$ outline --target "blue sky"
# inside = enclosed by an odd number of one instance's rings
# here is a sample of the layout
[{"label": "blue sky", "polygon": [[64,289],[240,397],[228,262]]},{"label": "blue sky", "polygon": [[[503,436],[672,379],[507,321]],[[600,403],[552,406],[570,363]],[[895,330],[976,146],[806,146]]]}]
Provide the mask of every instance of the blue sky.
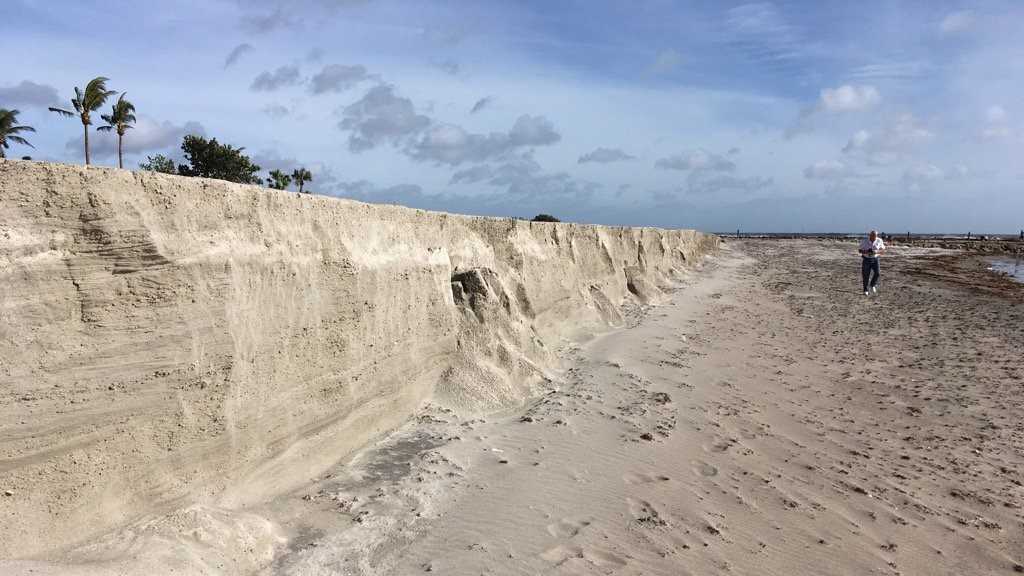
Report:
[{"label": "blue sky", "polygon": [[[1024,40],[1024,4],[1017,2],[838,2],[504,1],[295,0],[101,1],[7,0],[0,52],[6,72],[0,83],[0,106],[22,110],[21,121],[38,129],[31,139],[37,149],[13,148],[9,154],[63,162],[81,162],[81,124],[46,111],[47,105],[66,105],[75,87],[103,74],[137,106],[140,124],[125,137],[129,167],[155,153],[177,155],[182,134],[198,133],[243,147],[266,169],[306,166],[315,174],[311,188],[320,193],[459,212],[528,217],[543,211],[571,220],[616,224],[778,231],[851,230],[1012,232],[1024,226]],[[115,164],[113,140],[94,133],[94,162]]]}]

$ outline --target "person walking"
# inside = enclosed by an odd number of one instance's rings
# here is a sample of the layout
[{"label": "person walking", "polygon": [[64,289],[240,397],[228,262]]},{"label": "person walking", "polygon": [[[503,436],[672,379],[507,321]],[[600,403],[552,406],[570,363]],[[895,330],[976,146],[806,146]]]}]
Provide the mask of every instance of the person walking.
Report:
[{"label": "person walking", "polygon": [[876,230],[871,230],[866,238],[861,240],[859,246],[859,252],[862,257],[862,284],[865,297],[869,295],[869,288],[871,293],[877,293],[877,286],[880,275],[879,256],[885,252],[886,248],[885,244],[881,238],[879,238]]}]

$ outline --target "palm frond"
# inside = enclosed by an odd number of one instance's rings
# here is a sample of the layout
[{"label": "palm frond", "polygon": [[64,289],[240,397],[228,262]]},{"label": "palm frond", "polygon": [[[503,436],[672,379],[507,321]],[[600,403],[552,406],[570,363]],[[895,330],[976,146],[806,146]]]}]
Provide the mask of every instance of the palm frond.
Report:
[{"label": "palm frond", "polygon": [[34,146],[30,144],[27,140],[19,136],[7,136],[5,140],[34,148]]},{"label": "palm frond", "polygon": [[98,131],[109,131],[115,127],[111,125],[106,125],[104,126],[100,126],[95,129]]},{"label": "palm frond", "polygon": [[109,97],[118,92],[107,89],[106,84],[110,78],[100,76],[95,78],[88,83],[85,89],[84,96],[81,100],[82,107],[84,111],[93,111],[99,109]]},{"label": "palm frond", "polygon": [[66,117],[75,117],[76,113],[61,108],[49,107],[48,110],[58,113]]},{"label": "palm frond", "polygon": [[12,126],[7,128],[7,134],[14,134],[22,132],[37,132],[33,127],[25,125],[19,126]]}]

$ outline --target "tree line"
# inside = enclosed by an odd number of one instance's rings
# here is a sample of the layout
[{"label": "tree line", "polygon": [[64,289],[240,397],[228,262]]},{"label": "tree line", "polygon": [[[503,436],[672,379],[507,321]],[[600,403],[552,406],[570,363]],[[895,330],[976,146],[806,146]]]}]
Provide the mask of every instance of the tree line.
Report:
[{"label": "tree line", "polygon": [[[181,147],[186,163],[176,165],[173,160],[161,154],[149,157],[139,167],[144,170],[187,176],[213,178],[246,184],[265,185],[282,191],[294,182],[299,192],[304,192],[304,184],[313,180],[313,174],[304,167],[295,169],[290,175],[273,169],[266,180],[257,175],[263,169],[243,153],[244,148],[219,143],[216,138],[208,139],[195,135],[185,135]],[[71,108],[49,107],[50,111],[68,118],[78,118],[82,124],[85,164],[91,164],[89,135],[94,115],[118,92],[107,88],[109,78],[97,77],[90,81],[83,90],[76,86]],[[108,114],[99,114],[105,124],[96,128],[97,131],[114,132],[117,136],[118,167],[123,169],[123,143],[126,133],[136,123],[135,106],[126,99],[126,93],[121,93]],[[0,158],[6,158],[6,152],[13,143],[35,148],[23,135],[36,132],[33,127],[18,124],[19,110],[0,107]]]}]

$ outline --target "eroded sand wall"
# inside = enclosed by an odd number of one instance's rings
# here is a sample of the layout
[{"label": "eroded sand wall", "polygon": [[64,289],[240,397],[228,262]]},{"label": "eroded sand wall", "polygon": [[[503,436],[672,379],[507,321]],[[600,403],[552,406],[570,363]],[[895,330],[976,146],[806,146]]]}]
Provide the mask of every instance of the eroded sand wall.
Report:
[{"label": "eroded sand wall", "polygon": [[0,159],[0,492],[0,549],[0,558],[25,557],[69,546],[141,515],[198,501],[230,506],[261,499],[312,477],[431,399],[464,410],[485,410],[520,401],[551,367],[552,352],[568,337],[620,322],[620,305],[627,300],[656,299],[673,277],[717,247],[718,238],[687,230],[630,229],[476,218],[276,191],[218,181]]}]

